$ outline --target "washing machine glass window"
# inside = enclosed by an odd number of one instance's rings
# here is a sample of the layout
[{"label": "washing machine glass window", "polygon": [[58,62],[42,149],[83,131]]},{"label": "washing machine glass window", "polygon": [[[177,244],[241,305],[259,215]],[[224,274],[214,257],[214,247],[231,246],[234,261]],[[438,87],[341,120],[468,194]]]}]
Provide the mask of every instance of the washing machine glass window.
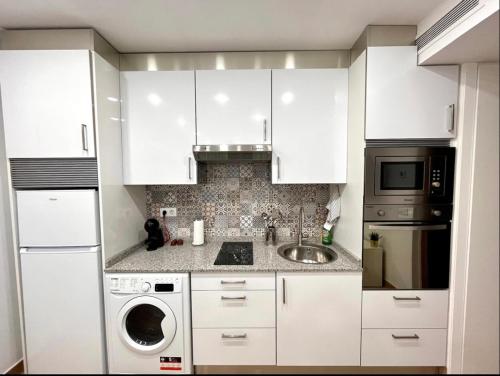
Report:
[{"label": "washing machine glass window", "polygon": [[164,337],[161,327],[161,321],[164,319],[165,315],[159,308],[149,304],[143,304],[132,308],[126,318],[125,323],[126,329],[128,334],[132,340],[141,345],[148,346],[154,345],[160,342]]},{"label": "washing machine glass window", "polygon": [[150,296],[141,296],[131,300],[124,305],[119,315],[119,332],[124,343],[131,349],[140,353],[154,353],[159,352],[167,348],[173,340],[175,336],[177,328],[175,316],[170,308],[165,302]]}]

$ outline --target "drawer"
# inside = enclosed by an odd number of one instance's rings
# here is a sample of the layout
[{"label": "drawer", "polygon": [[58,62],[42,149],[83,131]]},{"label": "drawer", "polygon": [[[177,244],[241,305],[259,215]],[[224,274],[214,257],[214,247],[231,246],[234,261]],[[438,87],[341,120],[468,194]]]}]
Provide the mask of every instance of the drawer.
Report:
[{"label": "drawer", "polygon": [[[447,334],[447,329],[362,329],[362,343],[361,366],[445,366],[446,362]],[[394,336],[399,337],[404,336],[416,338],[394,338]]]},{"label": "drawer", "polygon": [[192,291],[192,316],[193,328],[216,328],[275,327],[275,291]]},{"label": "drawer", "polygon": [[275,329],[245,329],[193,329],[193,365],[276,365],[276,354]]},{"label": "drawer", "polygon": [[192,273],[191,278],[191,289],[194,290],[275,290],[275,273]]},{"label": "drawer", "polygon": [[425,291],[419,290],[397,290],[393,291],[363,291],[362,316],[362,328],[447,328],[448,312],[448,290]]}]

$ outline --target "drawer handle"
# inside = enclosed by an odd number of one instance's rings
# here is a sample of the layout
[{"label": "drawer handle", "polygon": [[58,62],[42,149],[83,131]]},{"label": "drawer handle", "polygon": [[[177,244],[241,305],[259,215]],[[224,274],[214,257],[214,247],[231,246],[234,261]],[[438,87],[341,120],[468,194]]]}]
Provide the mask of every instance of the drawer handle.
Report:
[{"label": "drawer handle", "polygon": [[393,299],[397,301],[421,301],[421,298],[417,296],[413,297],[399,297],[393,296]]},{"label": "drawer handle", "polygon": [[229,281],[221,280],[220,283],[223,284],[246,284],[246,280],[233,281]]},{"label": "drawer handle", "polygon": [[225,296],[221,296],[221,300],[246,300],[246,296],[230,297]]},{"label": "drawer handle", "polygon": [[247,334],[245,333],[241,334],[232,335],[228,334],[222,334],[221,337],[223,339],[243,339],[247,338]]},{"label": "drawer handle", "polygon": [[392,333],[392,337],[395,339],[419,339],[420,337],[416,334],[415,334],[411,336],[400,336],[393,334]]}]

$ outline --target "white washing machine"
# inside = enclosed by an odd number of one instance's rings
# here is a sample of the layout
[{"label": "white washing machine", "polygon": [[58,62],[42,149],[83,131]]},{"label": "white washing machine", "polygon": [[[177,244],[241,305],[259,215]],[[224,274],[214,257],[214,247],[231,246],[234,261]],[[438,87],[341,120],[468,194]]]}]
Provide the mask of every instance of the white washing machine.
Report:
[{"label": "white washing machine", "polygon": [[190,295],[189,276],[186,272],[182,274],[122,273],[108,273],[105,278],[106,320],[106,326],[108,349],[108,364],[110,373],[154,373],[177,374],[192,373],[191,330]]}]

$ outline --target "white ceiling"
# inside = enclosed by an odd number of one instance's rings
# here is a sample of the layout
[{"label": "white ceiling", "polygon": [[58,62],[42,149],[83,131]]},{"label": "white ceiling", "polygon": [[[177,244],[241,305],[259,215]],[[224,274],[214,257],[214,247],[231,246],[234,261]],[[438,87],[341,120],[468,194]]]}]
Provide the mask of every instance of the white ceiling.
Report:
[{"label": "white ceiling", "polygon": [[445,0],[21,0],[0,0],[0,28],[66,28],[93,27],[121,52],[216,51],[311,50],[326,49],[349,49],[366,25],[415,25]]}]

